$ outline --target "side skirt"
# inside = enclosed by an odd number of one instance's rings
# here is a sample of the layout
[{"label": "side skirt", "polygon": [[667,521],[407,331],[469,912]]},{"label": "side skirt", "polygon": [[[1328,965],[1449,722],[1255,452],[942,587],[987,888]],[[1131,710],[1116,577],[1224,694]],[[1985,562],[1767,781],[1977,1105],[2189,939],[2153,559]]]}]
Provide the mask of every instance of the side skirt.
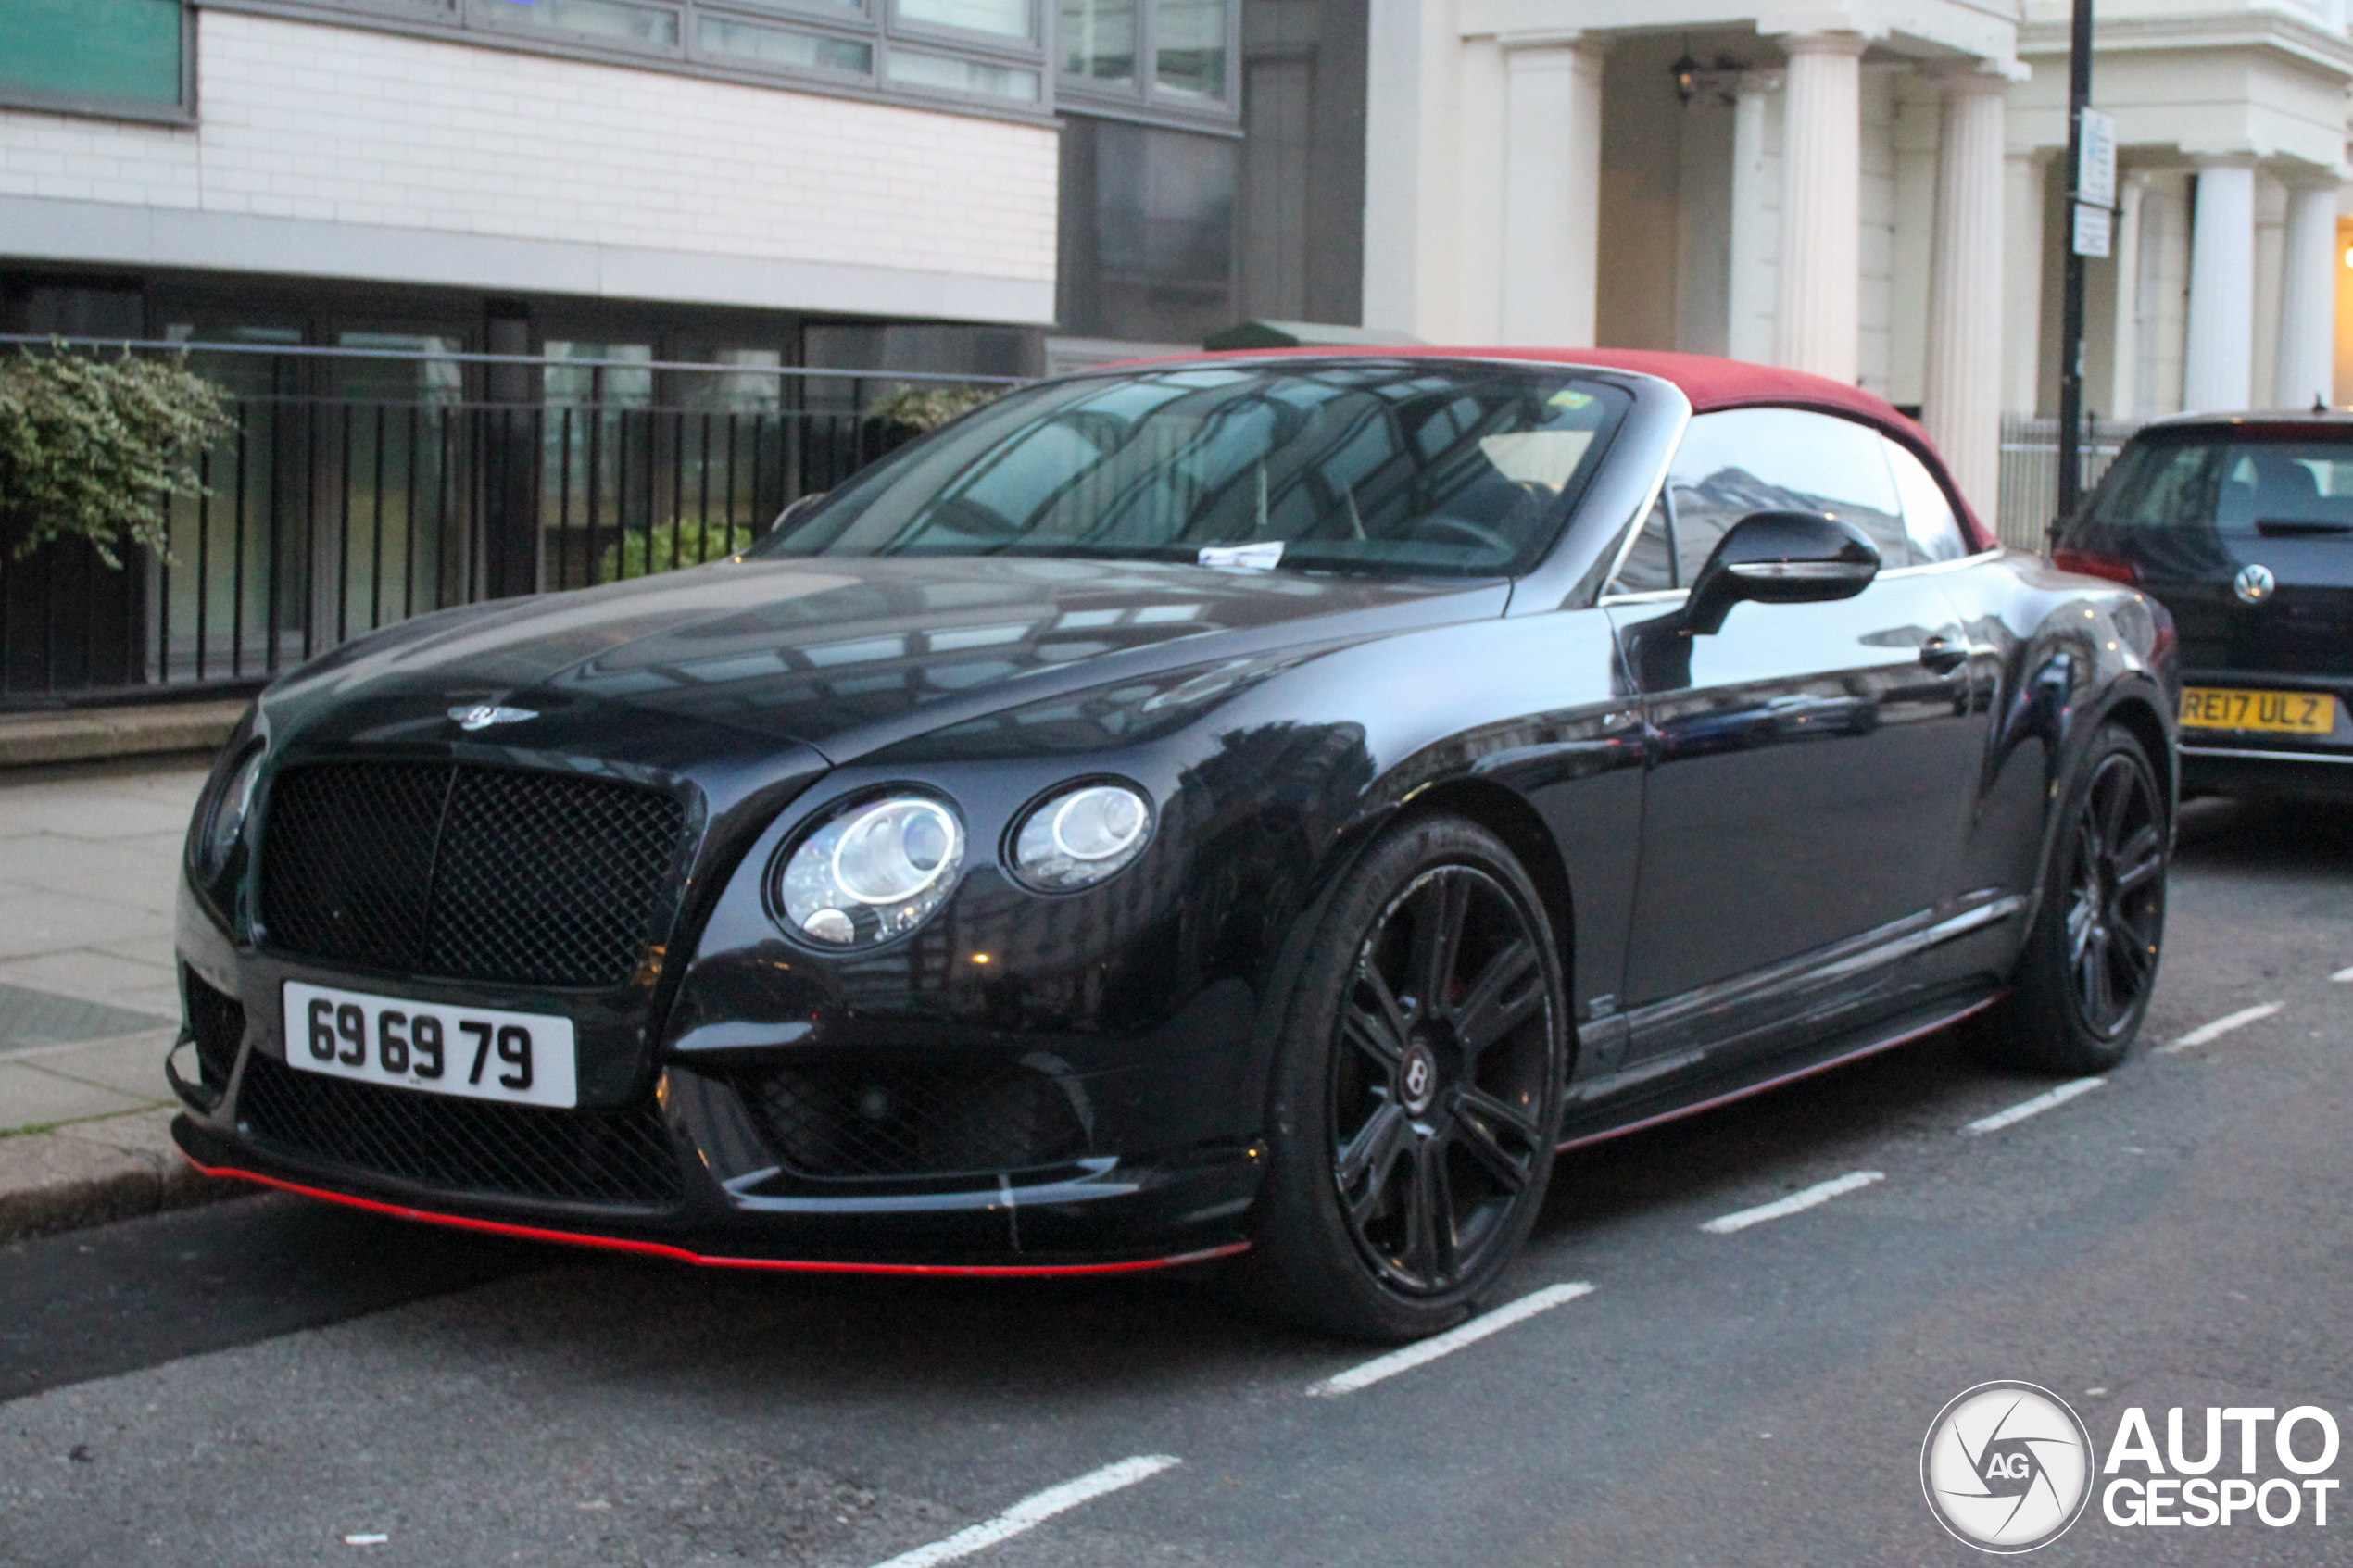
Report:
[{"label": "side skirt", "polygon": [[[1617,1137],[1710,1110],[1856,1061],[1925,1036],[1992,1007],[2007,995],[2007,987],[1902,1013],[1837,1043],[1831,1055],[1791,1067],[1787,1059],[1759,1063],[1698,1099],[1642,1113],[1635,1107],[1632,1119],[1592,1130],[1571,1132],[1555,1147],[1562,1152]],[[1648,1102],[1655,1107],[1667,1096]]]}]

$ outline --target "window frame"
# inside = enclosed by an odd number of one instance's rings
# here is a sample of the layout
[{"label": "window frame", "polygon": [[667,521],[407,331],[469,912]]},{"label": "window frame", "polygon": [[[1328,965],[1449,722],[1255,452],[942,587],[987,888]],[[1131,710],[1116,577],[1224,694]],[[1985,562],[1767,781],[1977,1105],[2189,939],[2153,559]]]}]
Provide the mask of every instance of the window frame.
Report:
[{"label": "window frame", "polygon": [[[1883,443],[1912,454],[1944,495],[1969,550],[1954,559],[1908,562],[1902,566],[1883,568],[1879,576],[1945,571],[1983,560],[2004,548],[1998,541],[1989,546],[1977,541],[1966,508],[1939,461],[1931,461],[1932,452],[1906,440],[1882,424],[1842,411],[1799,404],[1741,403],[1690,415],[1663,462],[1649,501],[1619,541],[1594,605],[1659,603],[1683,598],[1691,587],[1680,580],[1677,508],[1672,495],[1674,465],[1692,423],[1712,414],[1754,409],[1778,408],[1842,420],[1874,433]],[[1627,591],[1618,587],[1619,579],[1654,512],[1665,508],[1667,538],[1677,587]],[[1896,484],[1892,465],[1888,468],[1891,484]],[[1895,485],[1900,507],[1902,487]]]},{"label": "window frame", "polygon": [[1137,0],[1136,78],[1132,86],[1126,88],[1064,71],[1060,30],[1061,0],[1040,0],[1051,9],[1054,31],[1049,68],[1056,98],[1076,111],[1199,130],[1230,129],[1239,134],[1241,116],[1241,0],[1226,0],[1225,94],[1214,102],[1162,89],[1159,82],[1160,10],[1163,0]]},{"label": "window frame", "polygon": [[197,123],[196,6],[190,0],[176,0],[180,31],[180,83],[178,102],[170,105],[92,94],[56,93],[0,83],[0,107],[114,120],[132,120],[172,126],[192,126]]}]

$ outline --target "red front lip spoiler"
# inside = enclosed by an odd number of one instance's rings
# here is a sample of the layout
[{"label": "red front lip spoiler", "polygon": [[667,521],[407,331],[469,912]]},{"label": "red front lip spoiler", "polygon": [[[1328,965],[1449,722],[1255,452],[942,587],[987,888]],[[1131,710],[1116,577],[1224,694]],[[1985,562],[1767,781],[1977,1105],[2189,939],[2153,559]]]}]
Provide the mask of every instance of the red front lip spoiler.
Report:
[{"label": "red front lip spoiler", "polygon": [[1162,1258],[1099,1263],[1003,1265],[904,1264],[713,1256],[667,1244],[562,1231],[447,1214],[333,1192],[234,1167],[206,1166],[182,1153],[190,1165],[204,1175],[242,1180],[387,1216],[499,1236],[651,1256],[699,1266],[793,1273],[913,1275],[962,1278],[1033,1278],[1114,1274],[1161,1270],[1232,1256],[1251,1248],[1248,1240]]}]

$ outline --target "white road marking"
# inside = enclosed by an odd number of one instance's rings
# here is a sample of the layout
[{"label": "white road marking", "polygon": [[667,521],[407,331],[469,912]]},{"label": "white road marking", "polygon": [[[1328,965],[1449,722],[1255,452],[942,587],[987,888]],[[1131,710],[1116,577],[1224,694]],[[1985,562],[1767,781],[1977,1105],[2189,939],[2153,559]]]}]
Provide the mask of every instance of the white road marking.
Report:
[{"label": "white road marking", "polygon": [[2246,1008],[2192,1030],[2171,1042],[2156,1048],[2159,1054],[2171,1054],[2209,1043],[2226,1034],[2282,1011],[2284,1003],[2271,1002]]},{"label": "white road marking", "polygon": [[2330,978],[2333,982],[2343,983],[2353,982],[2353,967],[2347,967],[2333,973]]},{"label": "white road marking", "polygon": [[1775,1202],[1718,1217],[1701,1224],[1701,1230],[1713,1234],[1730,1234],[1748,1227],[1805,1210],[1883,1179],[1883,1172],[1856,1172],[1810,1186]]},{"label": "white road marking", "polygon": [[1592,1293],[1595,1286],[1582,1282],[1549,1286],[1471,1320],[1452,1330],[1374,1360],[1308,1386],[1308,1397],[1333,1397],[1347,1394],[1445,1355],[1557,1306]]},{"label": "white road marking", "polygon": [[2094,1076],[2072,1081],[2000,1111],[1966,1124],[1958,1131],[1965,1135],[1982,1135],[1996,1131],[2056,1107],[2104,1085],[2108,1081],[2103,1077]]},{"label": "white road marking", "polygon": [[1103,1495],[1134,1485],[1181,1462],[1176,1456],[1150,1455],[1128,1458],[1024,1499],[996,1517],[877,1564],[875,1568],[927,1568],[970,1555],[1025,1532],[1055,1515]]}]

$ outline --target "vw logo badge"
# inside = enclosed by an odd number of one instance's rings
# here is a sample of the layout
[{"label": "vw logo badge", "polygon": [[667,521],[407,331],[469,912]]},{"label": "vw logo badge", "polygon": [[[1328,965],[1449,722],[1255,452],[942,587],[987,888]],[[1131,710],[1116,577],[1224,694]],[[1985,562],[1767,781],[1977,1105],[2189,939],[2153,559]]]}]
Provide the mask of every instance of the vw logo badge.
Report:
[{"label": "vw logo badge", "polygon": [[2062,1536],[2081,1516],[2093,1490],[2095,1462],[2089,1433],[2072,1409],[2048,1390],[2028,1383],[2002,1381],[1978,1385],[1952,1399],[1932,1422],[1921,1453],[1921,1483],[1930,1507],[1940,1524],[1958,1539],[1982,1551],[2007,1555],[2032,1550]]},{"label": "vw logo badge", "polygon": [[447,716],[464,731],[474,732],[493,725],[524,721],[538,717],[535,711],[510,707],[484,704],[448,709]]},{"label": "vw logo badge", "polygon": [[2259,603],[2271,596],[2277,583],[2272,572],[2264,565],[2250,563],[2237,572],[2233,581],[2233,592],[2240,600],[2248,604]]}]

